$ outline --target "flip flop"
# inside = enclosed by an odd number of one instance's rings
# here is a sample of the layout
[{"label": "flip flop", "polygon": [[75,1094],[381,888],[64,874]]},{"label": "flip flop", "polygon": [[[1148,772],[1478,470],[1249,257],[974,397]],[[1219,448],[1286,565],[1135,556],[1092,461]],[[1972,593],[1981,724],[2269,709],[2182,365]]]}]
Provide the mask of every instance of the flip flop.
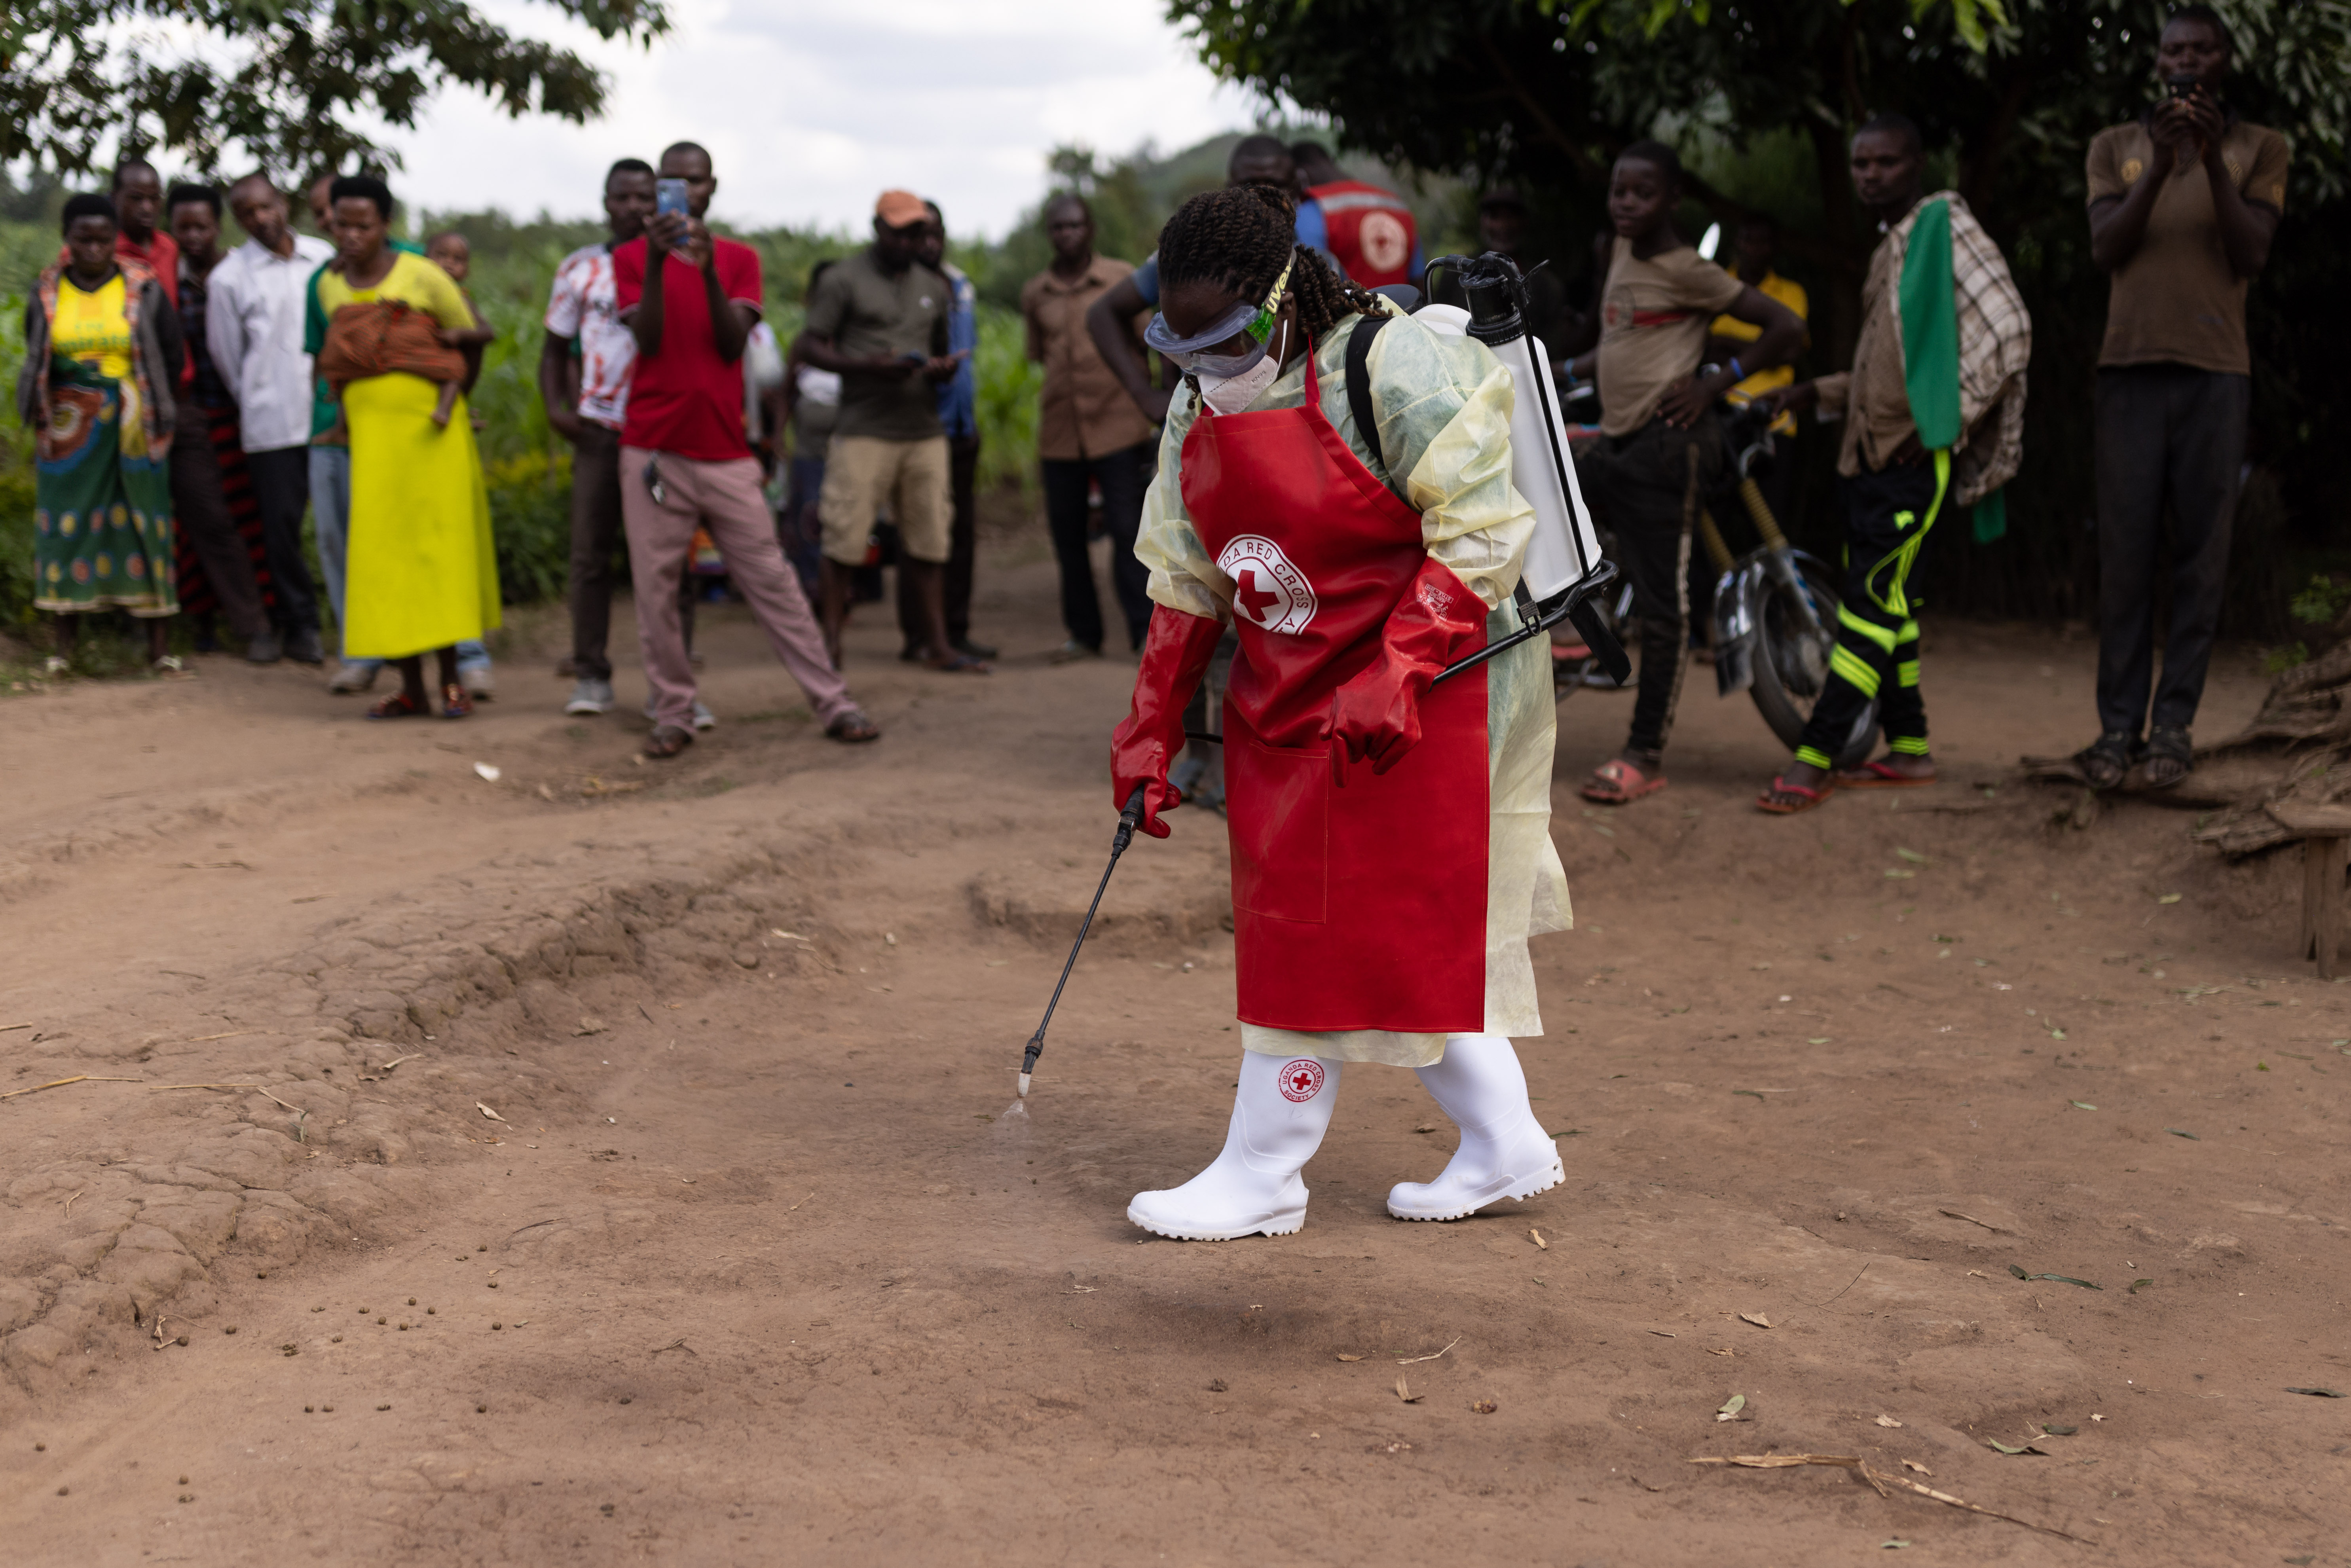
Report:
[{"label": "flip flop", "polygon": [[[1832,779],[1817,789],[1790,783],[1781,777],[1775,777],[1769,790],[1758,797],[1757,806],[1760,810],[1771,814],[1795,814],[1813,809],[1824,803],[1838,786]],[[1794,804],[1776,800],[1773,797],[1783,794],[1800,797]]]},{"label": "flip flop", "polygon": [[403,689],[379,700],[365,710],[365,717],[371,720],[383,720],[424,715],[428,711],[423,705],[411,698]]},{"label": "flip flop", "polygon": [[643,747],[645,757],[659,759],[673,758],[695,742],[693,730],[674,725],[658,725],[650,732]]},{"label": "flip flop", "polygon": [[1903,774],[1884,759],[1873,759],[1855,768],[1839,770],[1835,775],[1834,788],[1848,789],[1875,789],[1916,788],[1930,786],[1939,781],[1935,774],[1919,777]]},{"label": "flip flop", "polygon": [[881,731],[862,711],[853,709],[838,716],[826,727],[824,734],[829,738],[847,744],[867,743],[879,738]]},{"label": "flip flop", "polygon": [[927,668],[937,673],[987,674],[991,674],[991,667],[987,663],[967,654],[957,653],[944,658],[932,658],[925,661]]},{"label": "flip flop", "polygon": [[1624,805],[1667,788],[1668,781],[1662,777],[1652,778],[1620,758],[1600,765],[1581,789],[1582,797],[1599,804]]}]

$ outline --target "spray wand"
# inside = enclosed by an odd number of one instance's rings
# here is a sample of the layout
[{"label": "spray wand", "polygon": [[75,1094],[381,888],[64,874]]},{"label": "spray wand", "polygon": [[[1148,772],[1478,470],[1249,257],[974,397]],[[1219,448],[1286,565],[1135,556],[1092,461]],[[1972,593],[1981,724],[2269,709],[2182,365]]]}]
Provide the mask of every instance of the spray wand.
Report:
[{"label": "spray wand", "polygon": [[1143,817],[1146,784],[1136,784],[1119,817],[1109,861],[1038,1029],[1027,1043],[1022,1067],[1018,1077],[1018,1095],[1024,1100],[1028,1095],[1033,1071],[1043,1049],[1046,1030],[1120,857],[1128,847]]}]

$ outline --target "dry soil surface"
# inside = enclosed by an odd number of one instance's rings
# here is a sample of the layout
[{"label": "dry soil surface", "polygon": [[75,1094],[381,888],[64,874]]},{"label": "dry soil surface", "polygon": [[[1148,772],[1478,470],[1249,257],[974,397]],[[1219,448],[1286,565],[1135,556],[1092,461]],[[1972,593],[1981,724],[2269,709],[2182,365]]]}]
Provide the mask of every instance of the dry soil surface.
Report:
[{"label": "dry soil surface", "polygon": [[[1107,848],[1103,744],[1132,674],[1124,660],[1055,668],[1047,568],[998,563],[978,631],[1014,651],[987,680],[904,667],[872,612],[852,635],[851,676],[888,733],[863,750],[828,744],[739,616],[711,616],[705,691],[723,725],[674,765],[635,761],[640,717],[565,720],[544,652],[509,656],[499,699],[469,723],[371,725],[306,672],[207,659],[192,680],[78,686],[0,702],[7,760],[0,841],[0,1529],[11,1563],[1822,1563],[1911,1558],[1970,1563],[2344,1563],[2351,1545],[2351,1402],[2293,1390],[2351,1390],[2345,1105],[2351,1009],[2294,953],[2297,863],[2226,864],[2189,844],[2190,814],[2018,784],[2011,760],[2086,738],[2092,646],[2030,629],[1931,626],[1927,688],[1947,782],[1771,821],[1749,803],[1782,756],[1747,702],[1690,683],[1667,792],[1614,815],[1584,809],[1573,785],[1619,740],[1629,697],[1586,692],[1563,705],[1555,821],[1581,923],[1536,945],[1548,1033],[1521,1049],[1569,1175],[1556,1191],[1450,1226],[1393,1223],[1384,1190],[1441,1167],[1453,1133],[1408,1073],[1352,1069],[1301,1235],[1215,1246],[1143,1239],[1123,1218],[1133,1192],[1186,1179],[1221,1141],[1236,1060],[1220,823],[1197,811],[1130,853],[1059,1017],[1027,1115],[1006,1116],[1016,1065]],[[2217,677],[2203,727],[2217,736],[2253,708],[2261,682],[2243,666]],[[1692,1459],[1770,1453],[1865,1459],[1888,1495],[1847,1468],[1717,1469]]]}]

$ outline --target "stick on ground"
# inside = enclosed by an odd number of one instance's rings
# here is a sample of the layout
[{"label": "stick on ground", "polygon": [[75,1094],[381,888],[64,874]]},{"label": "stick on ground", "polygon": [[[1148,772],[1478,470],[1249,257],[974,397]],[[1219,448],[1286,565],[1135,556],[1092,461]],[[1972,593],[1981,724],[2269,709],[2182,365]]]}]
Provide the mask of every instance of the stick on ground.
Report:
[{"label": "stick on ground", "polygon": [[81,1082],[142,1082],[134,1078],[79,1074],[24,1089],[0,1093],[0,1101]]},{"label": "stick on ground", "polygon": [[2020,1525],[2030,1530],[2092,1546],[2098,1543],[2056,1529],[1975,1505],[1957,1497],[1899,1476],[1879,1472],[1859,1457],[1804,1454],[1773,1455],[1694,1458],[1687,1461],[1693,1464],[1762,1469],[1821,1466],[1851,1469],[1883,1497],[1888,1495],[1887,1488],[1896,1487],[1941,1503]]}]

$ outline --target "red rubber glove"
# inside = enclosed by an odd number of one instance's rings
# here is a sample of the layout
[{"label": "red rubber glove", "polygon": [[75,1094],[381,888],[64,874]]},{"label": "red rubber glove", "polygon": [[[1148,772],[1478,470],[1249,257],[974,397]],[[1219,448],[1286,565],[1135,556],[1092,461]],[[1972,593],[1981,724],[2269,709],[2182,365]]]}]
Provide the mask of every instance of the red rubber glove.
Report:
[{"label": "red rubber glove", "polygon": [[1375,776],[1394,767],[1422,737],[1417,706],[1437,674],[1457,658],[1483,645],[1487,607],[1452,571],[1432,557],[1426,559],[1383,628],[1381,652],[1372,664],[1333,693],[1327,731],[1334,782],[1343,787],[1347,762],[1371,758]]},{"label": "red rubber glove", "polygon": [[1223,632],[1223,622],[1160,605],[1152,615],[1128,716],[1113,732],[1112,757],[1114,805],[1123,811],[1136,785],[1147,785],[1140,827],[1155,838],[1167,838],[1169,830],[1157,814],[1180,803],[1180,795],[1168,782],[1168,772],[1186,744],[1182,714],[1205,674]]}]

